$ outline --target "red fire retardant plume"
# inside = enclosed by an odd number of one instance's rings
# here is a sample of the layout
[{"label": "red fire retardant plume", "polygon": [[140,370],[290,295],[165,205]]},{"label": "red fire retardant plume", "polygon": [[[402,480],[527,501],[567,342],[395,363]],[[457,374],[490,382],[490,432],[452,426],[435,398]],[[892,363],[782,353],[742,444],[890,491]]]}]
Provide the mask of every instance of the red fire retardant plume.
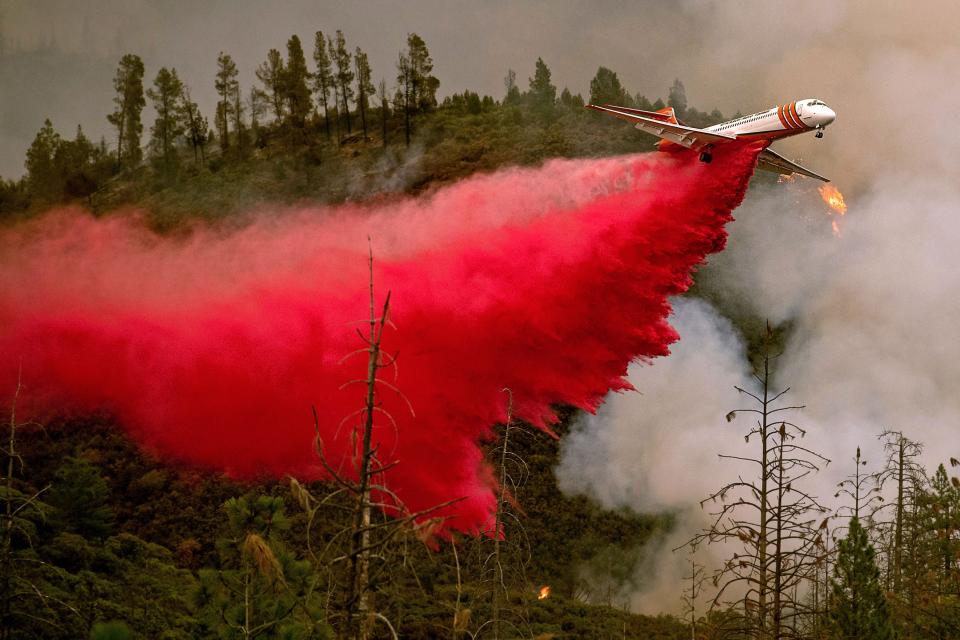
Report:
[{"label": "red fire retardant plume", "polygon": [[201,228],[182,238],[156,237],[129,213],[97,219],[77,210],[62,210],[0,232],[0,383],[12,391],[20,363],[30,397],[47,409],[110,410],[143,447],[168,459],[225,471],[242,479],[290,473],[305,480],[324,476],[311,443],[315,435],[310,406],[316,405],[328,459],[349,470],[351,421],[336,429],[343,418],[363,406],[363,385],[339,389],[349,379],[365,377],[365,357],[340,361],[363,344],[356,332],[369,315],[367,235],[372,239],[378,308],[390,289],[394,324],[384,335],[384,350],[399,353],[397,386],[408,397],[416,415],[391,391],[382,392],[383,407],[396,418],[396,427],[384,420],[375,433],[382,461],[398,460],[387,481],[412,512],[462,496],[466,499],[443,510],[449,527],[474,532],[485,527],[494,505],[492,481],[478,446],[506,416],[505,386],[513,390],[515,416],[546,430],[555,417],[550,405],[567,404],[593,411],[608,391],[628,388],[623,377],[631,360],[664,355],[677,335],[665,320],[670,310],[667,298],[687,289],[696,264],[725,245],[725,224],[743,197],[759,148],[725,144],[708,166],[688,152],[583,160],[554,160],[534,169],[510,169],[470,178],[426,196],[387,204],[257,212],[249,226],[228,232]]}]

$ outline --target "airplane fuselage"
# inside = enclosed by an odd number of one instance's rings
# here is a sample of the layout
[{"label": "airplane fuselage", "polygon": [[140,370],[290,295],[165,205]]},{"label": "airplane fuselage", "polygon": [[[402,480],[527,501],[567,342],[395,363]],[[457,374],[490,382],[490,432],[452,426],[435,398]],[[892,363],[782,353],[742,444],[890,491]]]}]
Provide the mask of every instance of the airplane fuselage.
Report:
[{"label": "airplane fuselage", "polygon": [[707,131],[736,136],[738,138],[760,138],[773,140],[815,130],[819,132],[836,119],[835,112],[819,99],[805,99],[753,114],[741,117],[706,128]]}]

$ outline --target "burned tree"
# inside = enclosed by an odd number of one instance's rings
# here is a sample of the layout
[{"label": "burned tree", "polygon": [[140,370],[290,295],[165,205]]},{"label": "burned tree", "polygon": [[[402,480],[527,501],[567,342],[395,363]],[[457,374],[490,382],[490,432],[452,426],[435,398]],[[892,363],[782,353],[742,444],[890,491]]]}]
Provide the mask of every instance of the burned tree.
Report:
[{"label": "burned tree", "polygon": [[[511,437],[524,428],[513,421],[513,397],[510,389],[504,389],[507,399],[507,411],[502,436],[492,453],[496,463],[497,483],[496,506],[492,523],[483,533],[480,544],[487,540],[492,541],[492,550],[483,556],[480,575],[482,584],[490,586],[491,617],[477,628],[475,636],[480,637],[488,628],[495,640],[504,637],[504,628],[509,627],[518,632],[517,625],[506,618],[509,587],[516,582],[525,583],[524,569],[528,562],[529,545],[525,538],[525,532],[514,509],[514,497],[528,476],[529,470],[524,459],[511,449]],[[507,556],[511,556],[509,564],[510,570],[505,569]],[[510,523],[511,535],[507,536],[508,521]]]},{"label": "burned tree", "polygon": [[917,460],[923,450],[922,445],[908,438],[900,431],[886,430],[880,436],[886,455],[884,468],[876,474],[876,480],[881,491],[891,482],[895,489],[895,498],[886,502],[873,514],[879,525],[887,530],[887,540],[880,548],[885,551],[887,568],[886,575],[887,586],[896,594],[901,593],[904,558],[905,538],[909,517],[915,506],[924,481],[924,470]]},{"label": "burned tree", "polygon": [[[386,390],[398,397],[413,416],[413,407],[395,384],[381,376],[382,370],[391,369],[396,377],[396,354],[388,355],[383,350],[383,335],[390,322],[390,292],[386,296],[378,316],[373,275],[372,249],[369,256],[370,279],[369,284],[370,302],[367,335],[357,331],[366,345],[346,356],[341,362],[366,354],[366,377],[347,381],[340,390],[362,385],[365,391],[362,407],[342,420],[336,431],[353,422],[348,432],[353,466],[349,473],[331,463],[327,457],[317,412],[314,407],[315,447],[319,460],[337,489],[320,501],[296,480],[291,478],[291,489],[295,499],[307,515],[307,550],[316,567],[324,567],[329,571],[327,590],[332,607],[329,619],[336,621],[337,636],[342,640],[368,640],[375,622],[382,622],[395,639],[397,634],[388,618],[377,609],[371,595],[371,584],[393,565],[388,555],[400,553],[397,541],[405,534],[412,534],[422,540],[428,539],[442,520],[431,515],[459,501],[455,499],[417,512],[410,512],[402,501],[388,486],[387,472],[399,464],[398,460],[385,461],[380,437],[384,428],[398,436],[398,425],[392,414],[383,407],[381,390]],[[340,509],[347,515],[348,524],[328,539],[321,551],[314,548],[311,534],[319,511],[327,507]]]},{"label": "burned tree", "polygon": [[802,488],[802,482],[830,461],[799,443],[807,432],[783,416],[804,407],[781,403],[790,388],[777,391],[773,388],[771,363],[775,358],[766,350],[753,377],[756,383],[755,392],[737,387],[737,391],[751,400],[751,406],[732,411],[725,417],[732,422],[740,414],[752,414],[757,420],[745,435],[745,441],[754,445],[754,453],[747,455],[719,455],[723,459],[743,463],[752,470],[750,476],[741,475],[711,495],[700,504],[718,504],[710,526],[689,542],[695,550],[700,544],[728,543],[741,548],[714,573],[713,582],[718,590],[710,606],[742,604],[745,635],[761,640],[798,636],[799,617],[805,609],[798,596],[800,585],[809,579],[817,562],[818,515],[827,512],[817,499]]},{"label": "burned tree", "polygon": [[849,475],[837,485],[838,490],[834,497],[846,496],[853,502],[849,505],[843,505],[838,510],[838,515],[844,515],[861,520],[865,514],[868,518],[868,524],[865,530],[869,531],[870,527],[869,518],[884,500],[879,494],[879,487],[876,481],[876,475],[865,473],[863,467],[867,467],[867,461],[862,459],[861,448],[857,447],[853,460],[855,467],[853,473]]},{"label": "burned tree", "polygon": [[697,640],[697,604],[703,588],[703,584],[707,577],[703,566],[697,563],[694,556],[691,553],[690,564],[690,573],[682,577],[686,585],[681,596],[684,617],[689,619],[690,631],[691,640]]}]

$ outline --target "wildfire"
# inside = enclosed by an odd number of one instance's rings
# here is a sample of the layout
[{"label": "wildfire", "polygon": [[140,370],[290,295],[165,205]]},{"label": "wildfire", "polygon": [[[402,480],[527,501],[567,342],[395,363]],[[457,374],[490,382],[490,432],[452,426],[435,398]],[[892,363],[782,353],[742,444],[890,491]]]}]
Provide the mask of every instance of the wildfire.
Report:
[{"label": "wildfire", "polygon": [[[847,206],[842,193],[837,188],[830,184],[826,184],[818,188],[823,201],[833,210],[828,214],[832,216],[835,213],[841,217],[845,215],[847,211]],[[836,237],[841,237],[841,232],[837,217],[831,220],[832,231]]]},{"label": "wildfire", "polygon": [[826,184],[818,188],[825,203],[841,216],[845,215],[847,211],[847,207],[842,193],[831,184]]},{"label": "wildfire", "polygon": [[540,588],[538,596],[538,600],[543,600],[549,597],[551,592],[551,586],[545,585]]}]

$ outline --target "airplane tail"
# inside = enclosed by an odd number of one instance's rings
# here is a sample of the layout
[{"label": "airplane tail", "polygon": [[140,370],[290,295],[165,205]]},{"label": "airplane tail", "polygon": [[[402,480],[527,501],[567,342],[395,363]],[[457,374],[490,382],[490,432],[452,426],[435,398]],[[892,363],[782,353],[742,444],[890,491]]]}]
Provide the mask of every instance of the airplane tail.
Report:
[{"label": "airplane tail", "polygon": [[649,111],[624,107],[607,104],[602,105],[619,111],[653,119],[660,120],[674,124],[679,124],[673,107],[668,107],[655,111]]}]

